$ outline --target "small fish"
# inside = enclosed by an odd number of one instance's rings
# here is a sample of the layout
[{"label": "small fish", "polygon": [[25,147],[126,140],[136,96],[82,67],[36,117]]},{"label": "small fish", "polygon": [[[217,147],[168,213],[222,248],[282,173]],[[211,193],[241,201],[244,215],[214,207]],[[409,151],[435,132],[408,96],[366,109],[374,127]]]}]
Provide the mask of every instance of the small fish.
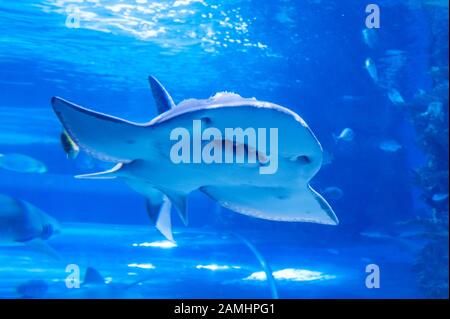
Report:
[{"label": "small fish", "polygon": [[437,193],[432,196],[432,200],[436,202],[444,201],[444,200],[448,199],[449,195],[448,193]]},{"label": "small fish", "polygon": [[448,66],[432,66],[429,71],[429,72],[433,77],[434,78],[448,78],[448,75],[449,71]]},{"label": "small fish", "polygon": [[405,104],[405,102],[402,96],[398,90],[396,89],[392,89],[388,91],[388,97],[393,104],[396,105],[401,105]]},{"label": "small fish", "polygon": [[337,136],[333,134],[333,137],[336,142],[340,141],[349,142],[353,140],[355,135],[353,130],[350,128],[344,128],[338,136],[337,134]]},{"label": "small fish", "polygon": [[438,101],[434,101],[429,104],[427,108],[427,111],[421,114],[424,117],[428,117],[432,119],[441,119],[441,121],[444,117],[443,107],[443,103]]},{"label": "small fish", "polygon": [[375,47],[378,41],[375,29],[370,29],[366,28],[362,30],[362,35],[364,43],[371,49]]},{"label": "small fish", "polygon": [[9,154],[0,154],[0,168],[11,171],[22,173],[46,173],[47,171],[45,164],[33,158],[26,155],[20,154],[16,154],[13,153]]},{"label": "small fish", "polygon": [[360,235],[367,238],[376,239],[391,239],[395,238],[391,235],[384,233],[376,231],[367,231],[363,232],[360,232]]},{"label": "small fish", "polygon": [[0,194],[0,246],[6,246],[27,245],[54,257],[58,254],[49,246],[44,242],[54,235],[60,232],[60,227],[58,222],[53,218],[28,202],[14,198],[4,194]]},{"label": "small fish", "polygon": [[83,282],[78,289],[69,289],[66,294],[57,297],[59,298],[70,299],[129,299],[142,298],[142,296],[131,289],[133,287],[149,279],[149,277],[129,284],[121,283],[108,283],[102,275],[93,267],[88,267],[85,274]]},{"label": "small fish", "polygon": [[400,239],[408,239],[412,240],[427,239],[442,239],[447,237],[448,240],[448,232],[422,232],[418,231],[420,232],[404,232],[399,234],[398,237]]},{"label": "small fish", "polygon": [[339,255],[340,251],[339,253],[339,250],[331,248],[329,249],[326,250],[326,251],[331,254],[335,255]]},{"label": "small fish", "polygon": [[67,158],[74,159],[78,156],[80,150],[79,146],[75,143],[65,130],[61,133],[60,137],[60,141],[64,151],[66,153],[67,157]]},{"label": "small fish", "polygon": [[387,141],[383,141],[379,144],[379,148],[384,151],[386,152],[390,152],[394,153],[401,149],[402,147],[397,141],[393,140],[385,140]]},{"label": "small fish", "polygon": [[367,58],[365,62],[365,67],[368,72],[370,77],[372,78],[375,83],[378,83],[378,72],[375,63],[371,58]]},{"label": "small fish", "polygon": [[17,293],[22,297],[20,298],[28,299],[39,298],[43,298],[47,292],[48,288],[48,285],[42,280],[31,280],[19,285],[16,289]]},{"label": "small fish", "polygon": [[343,95],[341,98],[342,101],[346,103],[353,103],[362,101],[364,98],[360,96],[347,95]]},{"label": "small fish", "polygon": [[339,187],[327,187],[322,193],[326,198],[334,200],[338,200],[343,197],[344,193]]},{"label": "small fish", "polygon": [[440,224],[434,222],[430,219],[420,218],[411,219],[397,222],[394,225],[394,232],[400,235],[403,234],[420,233],[433,232],[437,232],[441,230]]},{"label": "small fish", "polygon": [[400,57],[405,55],[405,51],[403,50],[394,49],[390,49],[385,51],[385,55],[388,56]]}]

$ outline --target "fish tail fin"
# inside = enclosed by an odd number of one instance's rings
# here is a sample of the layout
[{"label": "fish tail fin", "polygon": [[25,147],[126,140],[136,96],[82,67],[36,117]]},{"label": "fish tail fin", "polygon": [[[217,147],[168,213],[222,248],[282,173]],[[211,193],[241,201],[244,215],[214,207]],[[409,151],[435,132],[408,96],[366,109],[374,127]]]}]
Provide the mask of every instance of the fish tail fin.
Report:
[{"label": "fish tail fin", "polygon": [[115,117],[92,111],[64,100],[58,97],[53,97],[51,101],[53,109],[71,140],[83,150],[98,159],[113,162],[128,162],[135,159],[135,155],[139,148],[136,142],[136,137],[141,135],[145,126],[123,120]]},{"label": "fish tail fin", "polygon": [[332,132],[332,136],[335,143],[338,143],[338,136],[333,133]]}]

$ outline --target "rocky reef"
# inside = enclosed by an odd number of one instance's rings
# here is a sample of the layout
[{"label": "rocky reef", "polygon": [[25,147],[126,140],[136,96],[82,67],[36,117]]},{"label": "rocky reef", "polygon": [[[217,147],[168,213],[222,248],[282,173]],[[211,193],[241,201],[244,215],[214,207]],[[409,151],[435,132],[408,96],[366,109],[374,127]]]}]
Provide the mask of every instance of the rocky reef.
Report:
[{"label": "rocky reef", "polygon": [[433,298],[448,298],[449,290],[449,248],[448,244],[449,178],[449,131],[449,108],[448,51],[448,8],[430,6],[426,8],[429,15],[432,39],[430,49],[429,72],[432,82],[431,89],[420,91],[416,96],[414,101],[410,106],[410,117],[417,134],[417,143],[426,155],[426,164],[414,171],[416,185],[420,188],[422,198],[429,208],[429,216],[421,221],[429,226],[426,244],[419,253],[414,267],[418,275],[419,285],[426,297]]}]

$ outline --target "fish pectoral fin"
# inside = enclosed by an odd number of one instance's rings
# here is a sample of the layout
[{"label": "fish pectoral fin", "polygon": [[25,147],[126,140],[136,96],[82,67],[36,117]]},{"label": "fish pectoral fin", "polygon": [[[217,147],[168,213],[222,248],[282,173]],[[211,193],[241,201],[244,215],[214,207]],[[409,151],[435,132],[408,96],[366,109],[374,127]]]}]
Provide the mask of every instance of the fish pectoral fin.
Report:
[{"label": "fish pectoral fin", "polygon": [[174,243],[175,242],[172,231],[171,216],[171,208],[172,206],[170,200],[166,198],[161,206],[158,218],[156,222],[156,227],[165,238],[170,241]]},{"label": "fish pectoral fin", "polygon": [[34,250],[44,254],[56,260],[61,260],[62,258],[59,252],[58,252],[52,247],[43,240],[39,238],[35,238],[35,239],[25,242],[25,245],[29,247]]},{"label": "fish pectoral fin", "polygon": [[161,190],[168,198],[170,201],[175,207],[184,225],[187,226],[188,224],[187,201],[187,196],[184,194],[166,190]]},{"label": "fish pectoral fin", "polygon": [[114,179],[118,177],[118,173],[123,167],[123,163],[119,163],[112,168],[108,170],[101,172],[92,173],[88,174],[76,175],[75,178],[80,179]]},{"label": "fish pectoral fin", "polygon": [[168,240],[175,243],[172,232],[171,215],[171,203],[167,196],[165,196],[163,192],[156,188],[151,185],[134,180],[127,179],[127,184],[146,198],[146,210],[149,217],[152,223],[163,236]]},{"label": "fish pectoral fin", "polygon": [[148,78],[157,109],[159,115],[169,110],[174,107],[175,107],[175,104],[173,100],[167,91],[163,86],[155,77],[151,76]]},{"label": "fish pectoral fin", "polygon": [[150,199],[147,199],[147,212],[150,218],[159,232],[168,240],[172,242],[175,242],[172,231],[171,216],[171,208],[172,206],[170,201],[165,195],[162,202],[156,203]]}]

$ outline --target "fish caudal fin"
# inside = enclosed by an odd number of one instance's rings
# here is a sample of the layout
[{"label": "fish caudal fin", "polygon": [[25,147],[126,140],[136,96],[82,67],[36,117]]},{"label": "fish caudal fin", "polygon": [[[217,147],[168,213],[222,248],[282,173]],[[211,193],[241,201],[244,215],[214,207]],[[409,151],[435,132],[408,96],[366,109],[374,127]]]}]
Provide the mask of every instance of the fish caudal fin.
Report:
[{"label": "fish caudal fin", "polygon": [[141,135],[145,127],[141,125],[89,110],[64,100],[58,97],[53,97],[51,101],[52,106],[67,133],[76,145],[97,159],[114,162],[128,162],[136,158],[136,154],[139,150],[136,139]]},{"label": "fish caudal fin", "polygon": [[338,143],[339,142],[339,138],[336,134],[332,133],[332,137],[335,143]]}]

